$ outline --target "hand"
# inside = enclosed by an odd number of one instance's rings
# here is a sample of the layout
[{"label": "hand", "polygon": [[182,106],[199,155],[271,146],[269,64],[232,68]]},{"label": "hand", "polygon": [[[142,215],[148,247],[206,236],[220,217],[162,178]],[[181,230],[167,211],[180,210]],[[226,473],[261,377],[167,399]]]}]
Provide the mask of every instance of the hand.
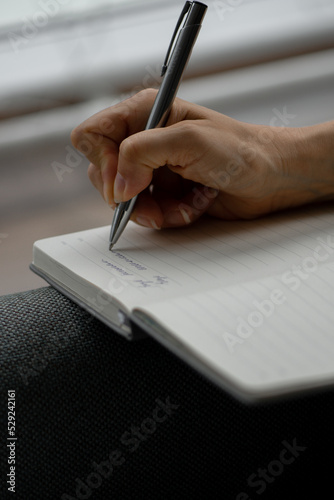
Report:
[{"label": "hand", "polygon": [[149,89],[93,116],[74,129],[71,136],[74,146],[86,155],[91,162],[88,171],[89,179],[112,207],[121,201],[126,201],[140,193],[131,219],[143,225],[156,228],[181,226],[194,221],[205,212],[222,219],[253,218],[274,211],[333,196],[334,176],[333,152],[320,170],[317,154],[324,145],[331,149],[334,124],[301,128],[273,127],[243,123],[211,110],[179,99],[175,99],[166,127],[144,131],[157,91]]}]

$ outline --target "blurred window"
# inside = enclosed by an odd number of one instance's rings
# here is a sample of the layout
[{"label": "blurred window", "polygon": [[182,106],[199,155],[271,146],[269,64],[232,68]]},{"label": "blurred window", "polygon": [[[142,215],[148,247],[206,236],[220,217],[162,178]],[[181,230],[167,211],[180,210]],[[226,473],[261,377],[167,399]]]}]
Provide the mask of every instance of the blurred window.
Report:
[{"label": "blurred window", "polygon": [[164,0],[94,0],[94,2],[91,0],[16,0],[13,2],[6,2],[1,6],[0,29],[7,28],[15,25],[24,23],[27,19],[32,22],[36,19],[37,23],[43,23],[43,18],[47,16],[51,19],[55,19],[59,20],[63,17],[70,17],[77,18],[81,15],[85,15],[101,13],[114,7],[136,5],[146,3],[159,3]]}]

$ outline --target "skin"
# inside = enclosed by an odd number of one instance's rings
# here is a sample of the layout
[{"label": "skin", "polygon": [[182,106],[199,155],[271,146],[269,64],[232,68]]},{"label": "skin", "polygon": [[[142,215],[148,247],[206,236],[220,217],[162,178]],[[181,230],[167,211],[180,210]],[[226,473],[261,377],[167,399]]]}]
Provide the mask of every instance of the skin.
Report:
[{"label": "skin", "polygon": [[124,101],[94,115],[73,130],[71,137],[73,145],[90,159],[88,174],[91,181],[112,208],[118,203],[139,195],[132,217],[138,224],[155,228],[183,226],[192,222],[205,213],[223,219],[252,219],[271,212],[318,201],[334,199],[334,121],[312,126],[295,128],[277,127],[250,124],[235,120],[222,114],[177,98],[174,102],[167,124],[164,128],[144,130],[157,90],[147,89]]}]

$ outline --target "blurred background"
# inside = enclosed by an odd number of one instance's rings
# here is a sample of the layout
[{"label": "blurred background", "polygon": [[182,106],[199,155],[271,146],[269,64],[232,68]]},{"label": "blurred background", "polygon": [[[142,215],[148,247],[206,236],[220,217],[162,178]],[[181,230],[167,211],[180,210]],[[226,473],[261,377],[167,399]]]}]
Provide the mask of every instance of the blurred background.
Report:
[{"label": "blurred background", "polygon": [[[90,183],[86,174],[88,162],[73,149],[70,142],[70,131],[79,123],[94,113],[117,102],[146,87],[158,87],[160,80],[160,69],[177,19],[184,4],[183,0],[32,0],[17,0],[13,2],[2,2],[0,9],[0,231],[0,295],[45,286],[44,282],[29,270],[33,242],[39,238],[110,224],[112,213]],[[244,121],[282,126],[301,126],[334,119],[334,0],[207,0],[209,9],[178,95]]]}]

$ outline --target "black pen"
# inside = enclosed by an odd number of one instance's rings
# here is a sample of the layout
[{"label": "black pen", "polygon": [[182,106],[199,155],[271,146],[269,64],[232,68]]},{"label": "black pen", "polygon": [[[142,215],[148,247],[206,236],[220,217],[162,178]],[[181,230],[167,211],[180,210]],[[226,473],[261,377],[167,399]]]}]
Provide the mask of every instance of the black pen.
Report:
[{"label": "black pen", "polygon": [[[163,79],[151,111],[145,130],[151,129],[164,126],[167,120],[183,74],[199,32],[207,7],[205,4],[195,1],[187,1],[184,6],[173,34],[162,69],[161,75]],[[133,210],[138,195],[128,201],[119,203],[116,207],[111,227],[109,242],[109,250],[111,250],[119,238],[125,228]],[[181,24],[184,20],[183,26],[180,28]]]}]

